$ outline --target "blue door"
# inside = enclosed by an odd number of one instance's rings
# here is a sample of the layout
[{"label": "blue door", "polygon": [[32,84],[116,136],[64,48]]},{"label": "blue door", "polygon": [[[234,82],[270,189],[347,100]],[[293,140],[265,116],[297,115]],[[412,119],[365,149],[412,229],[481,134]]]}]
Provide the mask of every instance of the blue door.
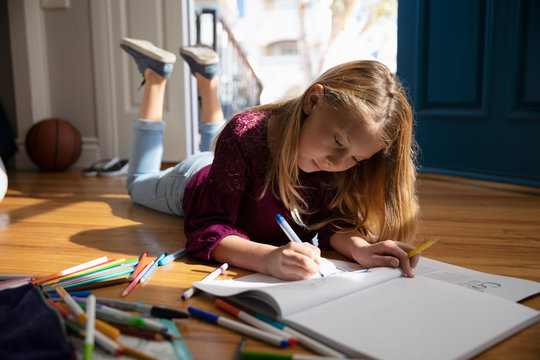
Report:
[{"label": "blue door", "polygon": [[431,172],[540,187],[540,0],[400,0],[398,8],[398,76],[408,89],[416,114],[416,136],[421,149],[419,160],[422,172]]}]

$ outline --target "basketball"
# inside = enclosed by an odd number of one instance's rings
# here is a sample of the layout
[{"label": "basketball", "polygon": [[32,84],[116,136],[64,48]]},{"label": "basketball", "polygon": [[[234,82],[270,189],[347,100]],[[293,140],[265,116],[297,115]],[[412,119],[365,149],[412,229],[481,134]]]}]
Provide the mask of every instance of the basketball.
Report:
[{"label": "basketball", "polygon": [[82,143],[80,133],[71,123],[66,120],[57,118],[48,118],[40,121],[32,126],[27,133],[25,144],[27,153],[30,158],[41,170],[50,171],[61,171],[66,169],[76,161],[80,157]]}]

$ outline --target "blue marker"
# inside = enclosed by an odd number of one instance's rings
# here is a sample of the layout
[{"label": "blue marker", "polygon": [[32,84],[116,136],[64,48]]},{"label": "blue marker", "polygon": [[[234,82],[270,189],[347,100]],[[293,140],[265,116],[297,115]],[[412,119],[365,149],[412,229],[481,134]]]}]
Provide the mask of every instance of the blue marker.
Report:
[{"label": "blue marker", "polygon": [[232,320],[228,318],[216,315],[190,306],[187,309],[191,316],[229,329],[245,335],[253,337],[266,342],[277,347],[284,348],[288,346],[288,340],[277,334],[265,332],[261,330],[251,326]]},{"label": "blue marker", "polygon": [[276,214],[276,219],[278,223],[278,224],[282,229],[290,240],[290,241],[298,243],[303,243],[300,239],[283,217],[282,215],[278,214]]},{"label": "blue marker", "polygon": [[[286,221],[282,215],[278,214],[275,215],[276,219],[278,223],[278,224],[285,233],[290,240],[290,241],[302,244],[303,243],[298,236],[291,227]],[[324,277],[324,275],[320,270],[319,273],[320,277]]]},{"label": "blue marker", "polygon": [[[92,292],[90,291],[77,291],[73,292],[69,292],[69,293],[72,297],[85,298],[92,294]],[[50,293],[52,294],[47,294],[52,298],[59,298],[59,295],[56,293]]]},{"label": "blue marker", "polygon": [[158,262],[158,265],[161,266],[168,264],[168,263],[184,256],[187,254],[187,250],[184,248],[181,249],[173,253],[166,256]]}]

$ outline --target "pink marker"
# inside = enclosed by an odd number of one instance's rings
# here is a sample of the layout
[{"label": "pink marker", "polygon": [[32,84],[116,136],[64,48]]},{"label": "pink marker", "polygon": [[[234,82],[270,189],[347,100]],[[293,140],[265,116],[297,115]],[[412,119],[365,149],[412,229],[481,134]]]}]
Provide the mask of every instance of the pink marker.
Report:
[{"label": "pink marker", "polygon": [[[218,268],[213,271],[201,280],[202,281],[210,281],[215,279],[216,278],[225,271],[228,267],[228,263],[224,263]],[[193,296],[196,290],[196,289],[192,287],[184,292],[182,295],[182,300],[186,300]]]}]

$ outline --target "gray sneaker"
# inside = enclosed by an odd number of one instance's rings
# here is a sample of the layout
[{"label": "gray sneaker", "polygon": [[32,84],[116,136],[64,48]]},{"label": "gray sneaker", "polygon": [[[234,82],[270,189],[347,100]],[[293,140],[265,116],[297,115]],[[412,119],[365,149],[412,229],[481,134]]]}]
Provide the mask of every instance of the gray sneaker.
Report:
[{"label": "gray sneaker", "polygon": [[198,73],[206,78],[211,79],[217,74],[217,65],[219,62],[219,55],[211,48],[205,45],[196,45],[192,46],[180,47],[179,52],[180,54],[188,64],[192,73],[193,74]]},{"label": "gray sneaker", "polygon": [[122,49],[132,56],[140,72],[143,74],[146,68],[150,68],[164,78],[168,78],[172,72],[176,58],[174,54],[157,47],[150,42],[145,40],[127,38],[123,38],[120,45]]}]

